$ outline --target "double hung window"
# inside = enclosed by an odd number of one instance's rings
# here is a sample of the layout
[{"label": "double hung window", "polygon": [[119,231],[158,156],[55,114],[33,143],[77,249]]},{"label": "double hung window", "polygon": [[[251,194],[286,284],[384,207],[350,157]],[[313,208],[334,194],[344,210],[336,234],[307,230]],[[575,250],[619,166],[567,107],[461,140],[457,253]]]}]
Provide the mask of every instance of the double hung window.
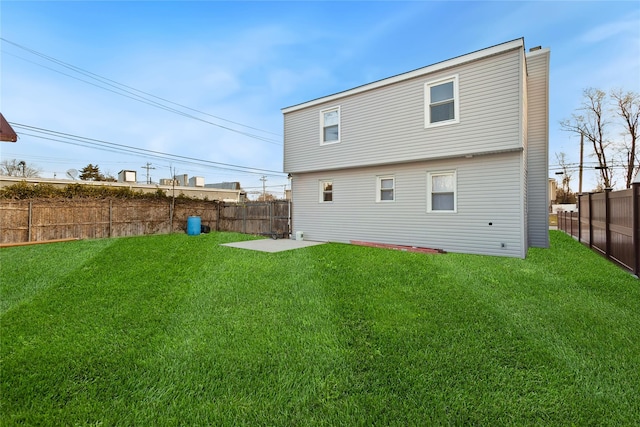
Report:
[{"label": "double hung window", "polygon": [[377,193],[376,202],[391,202],[395,200],[395,180],[394,176],[378,176],[377,179]]},{"label": "double hung window", "polygon": [[331,144],[340,142],[340,107],[334,107],[333,108],[322,110],[320,113],[321,133],[320,144]]},{"label": "double hung window", "polygon": [[425,127],[430,127],[459,122],[458,75],[452,77],[427,83],[425,85]]},{"label": "double hung window", "polygon": [[456,190],[457,184],[455,171],[444,171],[442,172],[429,172],[427,175],[427,212],[457,212]]},{"label": "double hung window", "polygon": [[320,180],[319,183],[319,202],[324,203],[333,202],[333,182],[330,180]]}]

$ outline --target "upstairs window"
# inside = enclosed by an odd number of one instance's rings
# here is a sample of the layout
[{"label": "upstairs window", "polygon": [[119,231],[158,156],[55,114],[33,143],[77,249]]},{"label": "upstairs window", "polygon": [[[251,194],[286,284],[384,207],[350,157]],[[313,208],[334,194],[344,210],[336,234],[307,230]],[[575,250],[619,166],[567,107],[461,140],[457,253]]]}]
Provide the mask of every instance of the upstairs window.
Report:
[{"label": "upstairs window", "polygon": [[395,178],[392,176],[378,176],[377,179],[377,202],[391,202],[395,200]]},{"label": "upstairs window", "polygon": [[335,107],[323,110],[320,112],[321,132],[321,144],[331,144],[340,142],[340,107]]},{"label": "upstairs window", "polygon": [[333,184],[331,180],[321,180],[319,183],[319,194],[320,192],[319,202],[322,203],[333,202]]},{"label": "upstairs window", "polygon": [[427,212],[457,212],[456,190],[457,184],[455,171],[444,171],[442,172],[431,172],[427,174]]},{"label": "upstairs window", "polygon": [[431,127],[455,123],[459,123],[458,75],[449,78],[427,83],[425,85],[425,127]]}]

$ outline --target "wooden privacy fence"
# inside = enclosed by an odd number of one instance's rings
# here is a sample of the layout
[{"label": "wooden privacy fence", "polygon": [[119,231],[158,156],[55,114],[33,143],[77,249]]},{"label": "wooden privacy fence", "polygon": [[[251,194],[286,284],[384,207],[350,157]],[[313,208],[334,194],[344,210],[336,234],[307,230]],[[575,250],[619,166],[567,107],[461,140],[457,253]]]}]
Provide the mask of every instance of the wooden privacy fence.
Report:
[{"label": "wooden privacy fence", "polygon": [[640,183],[634,183],[632,188],[614,192],[609,189],[602,193],[594,193],[582,194],[578,196],[578,213],[570,212],[563,212],[558,214],[558,228],[563,231],[575,237],[584,244],[637,275],[640,275]]},{"label": "wooden privacy fence", "polygon": [[202,226],[207,226],[216,231],[232,231],[250,234],[257,234],[283,238],[289,236],[289,225],[290,201],[252,202],[241,204],[195,200],[175,200],[121,199],[38,199],[34,200],[0,200],[0,244],[44,241],[73,238],[100,238],[154,234],[164,234],[186,230],[188,216],[200,216]]}]

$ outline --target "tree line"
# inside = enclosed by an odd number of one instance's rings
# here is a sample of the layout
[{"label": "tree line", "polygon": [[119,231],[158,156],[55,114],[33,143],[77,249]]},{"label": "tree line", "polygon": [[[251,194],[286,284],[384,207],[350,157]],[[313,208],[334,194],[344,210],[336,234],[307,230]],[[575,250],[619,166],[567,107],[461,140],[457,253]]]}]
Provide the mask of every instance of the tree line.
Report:
[{"label": "tree line", "polygon": [[[12,176],[28,178],[33,178],[40,177],[42,171],[39,167],[29,164],[24,161],[15,159],[5,159],[0,162],[0,174],[6,176]],[[97,164],[95,165],[91,163],[79,170],[78,179],[85,181],[93,181],[114,182],[118,181],[115,177],[108,173],[103,173]]]}]

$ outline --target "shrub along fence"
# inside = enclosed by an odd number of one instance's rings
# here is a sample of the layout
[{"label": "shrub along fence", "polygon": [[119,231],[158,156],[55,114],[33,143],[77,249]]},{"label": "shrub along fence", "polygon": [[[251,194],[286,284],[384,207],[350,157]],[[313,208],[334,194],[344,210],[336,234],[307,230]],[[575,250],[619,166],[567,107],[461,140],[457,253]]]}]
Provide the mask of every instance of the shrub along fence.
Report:
[{"label": "shrub along fence", "polygon": [[29,200],[0,200],[0,244],[31,242],[76,238],[100,238],[154,234],[164,234],[186,230],[188,216],[200,216],[202,225],[218,231],[234,231],[244,233],[266,235],[283,238],[289,236],[289,225],[290,201],[252,202],[238,204],[215,201],[189,200],[117,199],[33,199]]},{"label": "shrub along fence", "polygon": [[632,188],[614,192],[609,189],[602,193],[594,193],[582,194],[578,196],[578,213],[564,212],[558,214],[558,229],[570,234],[589,247],[637,275],[640,275],[640,183],[634,183]]}]

